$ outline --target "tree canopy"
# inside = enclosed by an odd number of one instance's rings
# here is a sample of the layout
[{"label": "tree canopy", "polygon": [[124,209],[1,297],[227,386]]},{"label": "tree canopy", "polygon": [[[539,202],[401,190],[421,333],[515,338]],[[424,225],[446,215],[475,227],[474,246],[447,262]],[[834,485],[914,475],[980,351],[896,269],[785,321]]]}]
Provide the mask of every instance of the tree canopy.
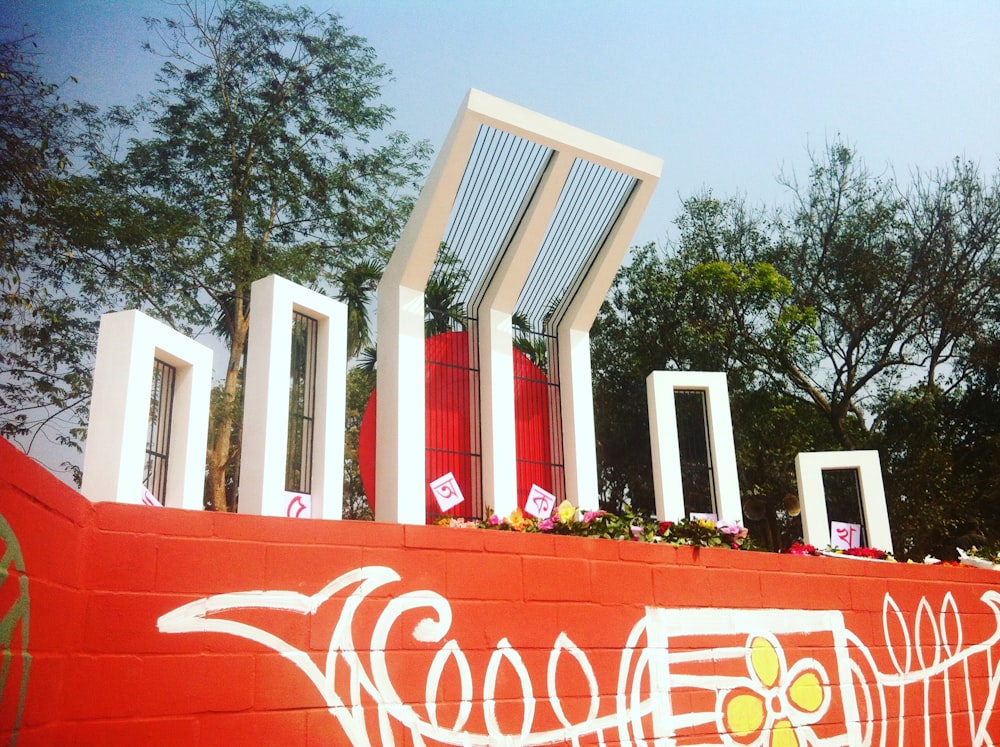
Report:
[{"label": "tree canopy", "polygon": [[719,200],[709,192],[683,201],[677,240],[667,255],[652,246],[640,250],[620,273],[595,327],[593,347],[603,501],[652,509],[649,457],[632,446],[648,439],[644,380],[655,369],[720,370],[728,372],[744,504],[767,506],[757,531],[772,546],[795,539],[796,523],[785,507],[795,490],[793,461],[797,451],[881,448],[888,498],[901,549],[914,555],[942,544],[970,517],[982,518],[996,534],[1000,531],[992,501],[1000,472],[996,451],[998,428],[986,425],[976,413],[997,412],[996,389],[985,384],[984,375],[995,368],[997,309],[996,298],[1000,244],[1000,181],[983,179],[975,165],[956,161],[948,171],[917,176],[909,186],[870,172],[852,149],[838,142],[814,160],[805,186],[789,180],[791,207],[753,211],[740,199]]},{"label": "tree canopy", "polygon": [[250,284],[272,272],[312,287],[338,289],[344,279],[343,296],[353,303],[354,332],[364,335],[365,264],[389,250],[409,211],[414,184],[424,167],[429,147],[390,130],[393,109],[380,101],[380,90],[390,74],[364,39],[348,33],[337,16],[243,0],[216,3],[176,2],[174,18],[147,20],[156,40],[146,47],[163,58],[157,90],[131,107],[90,114],[85,121],[94,135],[88,150],[90,172],[66,181],[65,194],[49,207],[63,226],[75,258],[74,281],[105,299],[112,291],[131,308],[142,308],[187,332],[214,329],[229,349],[224,379],[216,396],[209,447],[207,492],[215,509],[232,505],[232,471],[238,462],[241,375],[248,338]]},{"label": "tree canopy", "polygon": [[[41,438],[67,445],[78,444],[79,430],[73,430],[86,420],[91,361],[86,341],[95,339],[94,298],[77,294],[72,275],[74,257],[51,207],[64,196],[72,167],[71,157],[86,133],[75,126],[84,109],[71,105],[64,97],[64,87],[42,79],[35,42],[31,35],[6,38],[0,41],[0,434],[17,442],[27,451]],[[74,464],[65,464],[63,468],[79,470]]]}]

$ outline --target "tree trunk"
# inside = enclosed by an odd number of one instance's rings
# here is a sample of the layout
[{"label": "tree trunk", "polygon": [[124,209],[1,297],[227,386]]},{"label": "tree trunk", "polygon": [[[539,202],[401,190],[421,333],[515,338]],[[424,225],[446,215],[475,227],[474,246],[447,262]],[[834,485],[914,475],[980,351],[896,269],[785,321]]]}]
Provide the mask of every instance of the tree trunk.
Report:
[{"label": "tree trunk", "polygon": [[228,510],[226,487],[227,469],[233,456],[233,430],[239,408],[239,378],[248,336],[249,322],[248,313],[238,293],[234,311],[233,332],[223,391],[223,400],[219,407],[207,456],[208,481],[207,492],[214,510],[224,512]]}]

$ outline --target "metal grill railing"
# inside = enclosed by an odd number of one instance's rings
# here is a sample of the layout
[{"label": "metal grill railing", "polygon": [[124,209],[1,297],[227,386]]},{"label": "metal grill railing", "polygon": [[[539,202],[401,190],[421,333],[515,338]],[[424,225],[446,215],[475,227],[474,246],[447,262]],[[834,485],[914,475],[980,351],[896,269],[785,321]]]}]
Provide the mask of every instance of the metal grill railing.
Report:
[{"label": "metal grill railing", "polygon": [[316,380],[318,334],[318,321],[299,312],[293,312],[289,397],[289,413],[286,458],[285,490],[311,494],[311,480],[313,472]]},{"label": "metal grill railing", "polygon": [[166,504],[167,475],[169,464],[169,448],[173,403],[176,379],[176,368],[156,358],[154,362],[145,455],[143,482],[148,491],[162,504]]},{"label": "metal grill railing", "polygon": [[714,464],[708,427],[707,396],[705,391],[676,389],[674,393],[678,432],[683,496],[686,516],[692,513],[703,513],[718,514],[718,507],[714,475]]},{"label": "metal grill railing", "polygon": [[[442,510],[431,488],[427,488],[427,513],[429,521],[441,516],[479,518],[483,515],[482,464],[478,345],[476,336],[463,330],[439,333],[428,338],[426,346],[426,453],[428,482],[434,482],[451,472],[465,499],[451,508]],[[456,320],[456,326],[465,327],[475,320]]]},{"label": "metal grill railing", "polygon": [[555,495],[560,503],[566,496],[559,385],[548,375],[558,359],[557,341],[555,337],[541,333],[518,330],[515,336],[515,402],[517,433],[518,504],[523,506],[533,483]]}]

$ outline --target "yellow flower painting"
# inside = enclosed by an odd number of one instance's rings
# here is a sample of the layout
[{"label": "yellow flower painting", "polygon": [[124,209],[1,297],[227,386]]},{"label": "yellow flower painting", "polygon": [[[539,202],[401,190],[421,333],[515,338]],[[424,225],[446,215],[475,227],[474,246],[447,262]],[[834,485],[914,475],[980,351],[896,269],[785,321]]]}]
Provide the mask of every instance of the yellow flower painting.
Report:
[{"label": "yellow flower painting", "polygon": [[739,744],[757,747],[805,747],[815,743],[810,725],[816,723],[829,705],[830,695],[829,680],[818,662],[806,659],[797,662],[791,669],[787,667],[783,650],[777,640],[769,636],[758,635],[750,638],[747,647],[748,680],[746,685],[734,689],[725,695],[720,715],[726,730]]}]

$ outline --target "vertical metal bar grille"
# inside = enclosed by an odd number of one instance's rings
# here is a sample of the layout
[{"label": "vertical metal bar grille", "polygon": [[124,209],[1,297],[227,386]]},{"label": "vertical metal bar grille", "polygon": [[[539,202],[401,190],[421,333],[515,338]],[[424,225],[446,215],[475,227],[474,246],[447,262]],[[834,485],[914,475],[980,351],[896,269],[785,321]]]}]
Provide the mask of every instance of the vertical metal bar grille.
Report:
[{"label": "vertical metal bar grille", "polygon": [[861,546],[867,546],[868,542],[861,497],[860,474],[858,470],[853,468],[845,469],[822,470],[823,486],[829,521],[834,521],[861,525]]},{"label": "vertical metal bar grille", "polygon": [[146,445],[143,484],[160,503],[165,505],[166,501],[167,473],[169,464],[169,449],[173,403],[176,379],[176,368],[156,358],[154,362]]},{"label": "vertical metal bar grille", "polygon": [[478,288],[518,221],[552,152],[549,148],[486,125],[480,125],[443,239],[449,251],[458,260],[467,280],[457,298],[458,302],[466,306],[470,314],[476,312],[469,306],[471,293]]},{"label": "vertical metal bar grille", "polygon": [[555,495],[560,502],[566,498],[559,384],[548,374],[558,360],[557,337],[519,329],[514,340],[515,354],[514,376],[515,392],[518,505],[524,505],[533,483]]},{"label": "vertical metal bar grille", "polygon": [[573,164],[549,226],[516,307],[535,327],[542,328],[565,296],[582,276],[582,268],[589,266],[605,242],[609,231],[622,211],[637,183],[636,179],[617,171],[578,158]]},{"label": "vertical metal bar grille", "polygon": [[[450,331],[428,338],[426,350],[426,418],[425,422],[427,478],[431,483],[451,472],[462,492],[465,501],[443,512],[431,488],[427,487],[426,506],[429,521],[444,516],[470,518],[481,518],[483,514],[481,429],[480,418],[480,378],[477,335],[463,331]],[[462,324],[474,326],[475,319],[465,319]]]},{"label": "vertical metal bar grille", "polygon": [[289,397],[289,415],[287,441],[285,490],[310,494],[313,468],[313,443],[315,416],[316,370],[316,354],[318,342],[318,321],[298,312],[293,312]]},{"label": "vertical metal bar grille", "polygon": [[714,463],[708,426],[707,401],[706,391],[677,389],[674,393],[679,443],[683,496],[686,516],[692,513],[718,513],[714,471]]}]

